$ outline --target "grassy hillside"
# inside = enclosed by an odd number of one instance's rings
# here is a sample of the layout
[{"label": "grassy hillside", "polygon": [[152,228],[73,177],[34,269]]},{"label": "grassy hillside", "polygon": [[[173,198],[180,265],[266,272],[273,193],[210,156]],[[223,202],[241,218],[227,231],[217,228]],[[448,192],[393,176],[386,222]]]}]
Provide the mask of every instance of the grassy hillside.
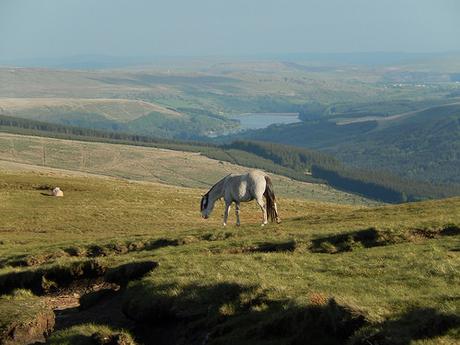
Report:
[{"label": "grassy hillside", "polygon": [[[49,167],[136,180],[158,182],[178,186],[201,188],[203,192],[227,174],[248,171],[249,168],[223,161],[208,158],[196,152],[173,151],[159,148],[66,140],[7,134],[0,132],[0,167],[9,167],[13,172],[15,168],[10,162],[20,163],[31,165],[28,169],[41,169],[37,167]],[[350,204],[376,204],[372,201],[349,193],[339,191],[322,184],[296,181],[287,177],[273,174],[274,182],[277,186],[277,193],[284,196]],[[254,157],[247,157],[248,166]],[[244,156],[238,160],[243,162]]]},{"label": "grassy hillside", "polygon": [[[434,107],[412,114],[404,118],[400,118],[390,121],[380,121],[377,129],[344,145],[341,149],[334,149],[343,161],[350,161],[355,165],[368,168],[392,170],[407,177],[450,183],[459,183],[460,151],[460,104],[446,106]],[[359,138],[363,140],[358,143]]]},{"label": "grassy hillside", "polygon": [[268,160],[276,164],[295,171],[301,174],[306,174],[317,180],[323,180],[329,185],[339,189],[348,191],[374,199],[392,203],[396,203],[434,198],[443,198],[460,195],[460,185],[450,184],[432,184],[426,181],[409,180],[387,172],[384,169],[380,170],[351,168],[330,155],[316,151],[294,146],[260,141],[243,141],[239,140],[222,146],[226,150],[236,150],[251,153]]},{"label": "grassy hillside", "polygon": [[[23,308],[33,314],[33,306],[46,304],[57,313],[55,330],[49,339],[49,344],[90,344],[103,337],[131,341],[121,328],[130,333],[139,344],[353,344],[407,345],[452,344],[460,342],[459,293],[460,198],[369,208],[280,198],[279,204],[284,223],[261,228],[257,207],[252,203],[242,205],[242,227],[221,227],[222,204],[217,204],[212,218],[206,221],[200,218],[198,208],[201,190],[69,174],[44,169],[40,172],[0,173],[0,211],[2,215],[0,251],[0,294],[7,294],[0,301],[0,332],[7,328],[10,308]],[[65,191],[64,198],[48,197],[49,188],[58,185]],[[22,292],[10,295],[16,287],[31,290],[38,298]]]},{"label": "grassy hillside", "polygon": [[93,129],[130,132],[142,135],[154,135],[158,137],[172,137],[191,138],[205,135],[211,133],[221,133],[231,130],[237,126],[236,122],[204,110],[189,108],[183,108],[175,109],[163,106],[150,101],[123,99],[113,99],[101,98],[97,99],[81,98],[0,98],[0,115],[64,125],[76,126]]},{"label": "grassy hillside", "polygon": [[1,114],[11,116],[20,115],[20,117],[45,121],[53,122],[53,117],[64,117],[68,114],[76,113],[87,114],[99,114],[109,120],[124,122],[137,119],[150,113],[155,112],[177,118],[182,115],[176,111],[158,105],[153,103],[135,100],[121,99],[105,99],[101,98],[97,99],[73,98],[0,98],[0,104]]}]

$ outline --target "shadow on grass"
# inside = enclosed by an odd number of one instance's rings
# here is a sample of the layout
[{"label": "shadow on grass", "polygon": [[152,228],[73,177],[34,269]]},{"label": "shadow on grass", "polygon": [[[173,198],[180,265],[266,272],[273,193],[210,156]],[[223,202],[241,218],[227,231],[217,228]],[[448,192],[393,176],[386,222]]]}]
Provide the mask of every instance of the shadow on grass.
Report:
[{"label": "shadow on grass", "polygon": [[[343,344],[354,332],[365,324],[365,315],[349,307],[340,305],[332,298],[321,305],[311,305],[303,307],[293,305],[286,301],[274,301],[269,299],[261,288],[256,286],[245,286],[229,283],[224,283],[207,286],[191,285],[180,288],[174,285],[146,286],[147,282],[143,281],[131,286],[127,291],[123,299],[123,310],[128,317],[136,321],[138,325],[136,332],[142,343],[147,344],[255,344],[263,343],[278,344]],[[165,329],[168,334],[164,334]]]},{"label": "shadow on grass", "polygon": [[[129,252],[138,251],[144,251],[142,250],[151,251],[156,250],[165,247],[174,246],[178,246],[182,243],[176,239],[168,239],[160,238],[162,239],[133,242],[127,243],[121,243],[102,245],[92,245],[86,248],[80,248],[79,252],[79,256],[93,257],[97,257],[106,256],[113,254],[124,254]],[[65,252],[71,253],[75,252],[74,248],[68,248]]]},{"label": "shadow on grass", "polygon": [[121,286],[125,286],[132,280],[139,279],[158,266],[157,262],[149,261],[139,261],[121,265],[116,267],[110,268],[95,260],[85,260],[77,262],[71,262],[64,266],[54,266],[18,272],[11,272],[0,275],[0,294],[7,294],[17,289],[25,289],[30,290],[37,295],[43,295],[52,292],[57,292],[81,281],[86,280],[88,284],[94,283],[99,280],[117,284]]},{"label": "shadow on grass", "polygon": [[460,234],[460,227],[453,224],[447,224],[440,227],[417,228],[406,230],[397,231],[381,230],[372,227],[365,229],[342,234],[333,235],[312,240],[312,244],[310,250],[317,253],[332,253],[348,252],[358,248],[368,248],[418,240],[432,239],[444,236],[455,236]]},{"label": "shadow on grass", "polygon": [[397,345],[409,345],[415,340],[426,340],[445,335],[451,331],[456,332],[458,338],[460,331],[460,316],[453,314],[444,314],[432,308],[419,308],[411,310],[399,318],[392,320],[388,320],[377,326],[379,327],[366,327],[361,330],[356,338],[349,343],[356,345],[362,345],[377,344],[388,345],[392,344]]},{"label": "shadow on grass", "polygon": [[285,242],[267,242],[252,246],[223,248],[220,248],[213,250],[213,253],[218,254],[218,253],[231,254],[260,253],[265,253],[288,252],[294,252],[297,247],[297,242],[294,240],[290,240]]},{"label": "shadow on grass", "polygon": [[16,289],[25,289],[30,290],[37,295],[41,295],[53,289],[70,285],[73,281],[81,279],[91,279],[103,276],[107,268],[96,261],[91,260],[70,263],[66,266],[55,266],[44,269],[38,269],[15,272],[11,272],[0,275],[0,294],[6,294],[11,292]]},{"label": "shadow on grass", "polygon": [[312,244],[310,248],[311,252],[336,253],[350,251],[357,247],[363,247],[367,248],[386,245],[388,242],[381,238],[379,231],[374,228],[369,228],[367,229],[341,234],[324,237],[312,240]]},{"label": "shadow on grass", "polygon": [[339,304],[332,298],[304,306],[295,305],[287,301],[272,301],[259,286],[245,286],[229,283],[222,283],[208,286],[195,284],[182,287],[174,285],[151,285],[145,280],[130,286],[123,297],[123,312],[136,323],[135,333],[142,344],[282,344],[342,345],[346,344],[365,345],[409,345],[412,340],[430,339],[447,334],[460,326],[460,316],[445,314],[433,309],[421,308],[412,310],[399,318],[379,323],[369,322],[363,312],[356,308]]}]

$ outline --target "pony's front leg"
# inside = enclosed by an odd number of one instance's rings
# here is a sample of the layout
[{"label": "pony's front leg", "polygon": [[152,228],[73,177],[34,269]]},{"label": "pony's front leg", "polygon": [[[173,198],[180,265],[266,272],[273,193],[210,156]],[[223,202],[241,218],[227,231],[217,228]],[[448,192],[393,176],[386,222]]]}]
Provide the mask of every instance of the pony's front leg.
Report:
[{"label": "pony's front leg", "polygon": [[235,207],[236,221],[236,225],[239,226],[240,226],[240,204],[238,203],[237,202]]},{"label": "pony's front leg", "polygon": [[224,215],[223,222],[223,226],[226,226],[227,225],[227,221],[229,213],[231,206],[231,201],[230,203],[226,202],[225,205]]},{"label": "pony's front leg", "polygon": [[267,217],[267,213],[265,204],[263,200],[264,199],[256,199],[257,204],[258,204],[262,211],[263,215],[263,223],[260,225],[262,226],[266,225],[268,222]]}]

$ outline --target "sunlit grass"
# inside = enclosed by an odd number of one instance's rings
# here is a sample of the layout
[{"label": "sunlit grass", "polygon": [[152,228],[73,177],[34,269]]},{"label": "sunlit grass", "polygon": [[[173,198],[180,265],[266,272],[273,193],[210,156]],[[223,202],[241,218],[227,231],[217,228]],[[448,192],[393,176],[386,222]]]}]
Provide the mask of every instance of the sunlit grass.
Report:
[{"label": "sunlit grass", "polygon": [[[209,333],[209,344],[229,343],[250,344],[257,343],[286,344],[295,339],[307,339],[312,333],[309,324],[319,332],[331,322],[340,328],[343,320],[360,323],[355,338],[346,338],[350,343],[361,344],[362,339],[380,339],[379,344],[408,344],[407,339],[417,340],[419,344],[451,343],[457,341],[458,325],[452,315],[458,315],[459,305],[460,267],[458,226],[460,222],[460,198],[371,208],[280,198],[281,225],[260,226],[260,212],[254,203],[244,204],[242,210],[242,226],[221,226],[222,204],[218,204],[212,217],[207,222],[199,217],[200,190],[174,187],[151,183],[137,183],[109,178],[63,176],[49,173],[33,174],[24,172],[15,174],[1,173],[0,192],[1,234],[0,255],[3,265],[0,276],[13,272],[29,271],[91,259],[87,254],[96,244],[104,254],[93,259],[102,265],[115,266],[132,261],[153,260],[160,265],[142,280],[130,284],[123,298],[123,310],[138,322],[165,318],[184,322],[179,334],[185,339],[205,330]],[[93,326],[82,326],[58,333],[51,339],[71,339],[77,334],[88,336],[96,331]],[[58,185],[65,192],[64,198],[50,198],[42,188]],[[433,323],[437,326],[417,339],[411,327],[418,323],[426,326]],[[366,230],[377,237],[361,241],[358,234],[366,234]],[[269,341],[263,337],[268,328],[277,332]],[[328,344],[339,344],[342,338],[334,333]],[[18,259],[29,261],[32,266],[13,266]],[[379,337],[396,337],[399,342],[382,341]],[[117,252],[115,245],[127,248]],[[334,249],[330,255],[326,243]],[[325,324],[313,323],[324,319]]]}]

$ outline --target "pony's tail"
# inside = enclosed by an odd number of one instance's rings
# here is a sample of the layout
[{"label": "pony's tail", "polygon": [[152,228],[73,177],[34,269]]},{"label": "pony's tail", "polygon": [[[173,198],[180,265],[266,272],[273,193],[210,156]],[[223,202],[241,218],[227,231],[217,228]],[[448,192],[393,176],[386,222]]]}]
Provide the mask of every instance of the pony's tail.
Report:
[{"label": "pony's tail", "polygon": [[267,216],[270,220],[272,222],[276,221],[277,223],[281,222],[277,211],[276,200],[274,192],[272,183],[270,177],[266,176],[265,175],[266,184],[266,188],[264,192],[264,195],[266,199],[266,206]]}]

